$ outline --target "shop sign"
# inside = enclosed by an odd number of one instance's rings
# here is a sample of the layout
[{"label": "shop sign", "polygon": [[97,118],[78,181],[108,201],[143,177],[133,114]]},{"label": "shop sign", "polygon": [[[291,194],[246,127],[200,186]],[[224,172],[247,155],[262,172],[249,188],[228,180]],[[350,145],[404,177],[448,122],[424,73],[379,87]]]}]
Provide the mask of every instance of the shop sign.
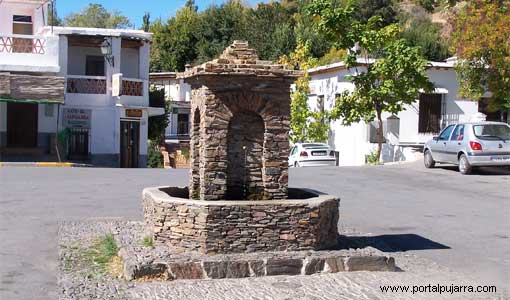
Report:
[{"label": "shop sign", "polygon": [[63,108],[63,123],[64,127],[71,128],[90,128],[91,122],[91,109],[67,108]]}]

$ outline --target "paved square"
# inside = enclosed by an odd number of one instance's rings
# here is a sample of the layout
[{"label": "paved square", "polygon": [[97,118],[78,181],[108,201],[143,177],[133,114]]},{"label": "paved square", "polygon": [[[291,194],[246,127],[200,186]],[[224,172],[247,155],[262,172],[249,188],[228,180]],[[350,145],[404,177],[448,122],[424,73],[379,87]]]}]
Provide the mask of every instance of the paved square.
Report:
[{"label": "paved square", "polygon": [[[405,250],[436,262],[453,270],[475,276],[479,284],[495,285],[500,289],[508,288],[510,280],[510,172],[484,172],[469,176],[462,176],[452,168],[424,169],[419,163],[401,165],[372,167],[316,168],[290,169],[290,186],[311,188],[341,197],[340,226],[343,232],[362,232],[368,236],[358,240],[381,245],[387,251]],[[60,168],[5,168],[0,168],[0,283],[0,299],[58,299],[57,282],[57,238],[58,222],[62,220],[86,220],[119,217],[141,221],[141,192],[144,187],[163,185],[186,185],[188,181],[187,170]],[[200,286],[211,288],[231,283],[209,282]],[[320,276],[310,281],[320,284]],[[308,279],[299,279],[304,284]]]}]

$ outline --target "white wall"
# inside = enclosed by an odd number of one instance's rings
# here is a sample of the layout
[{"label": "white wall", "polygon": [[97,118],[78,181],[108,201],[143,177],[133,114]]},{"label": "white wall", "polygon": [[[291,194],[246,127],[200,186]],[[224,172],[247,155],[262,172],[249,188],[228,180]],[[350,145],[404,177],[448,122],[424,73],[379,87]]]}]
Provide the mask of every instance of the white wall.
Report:
[{"label": "white wall", "polygon": [[[78,47],[72,46],[74,47],[68,47],[68,58],[67,65],[68,73],[66,74],[73,75],[86,75],[86,56],[103,56],[101,52],[100,48],[86,47]],[[105,67],[107,67],[107,63],[105,60]]]},{"label": "white wall", "polygon": [[49,117],[48,118],[45,114],[46,104],[39,104],[38,107],[38,132],[45,133],[55,133],[57,130],[57,121],[58,105],[54,104],[52,104],[53,108],[53,116]]},{"label": "white wall", "polygon": [[[376,149],[376,144],[369,143],[369,125],[363,122],[347,126],[340,125],[342,121],[338,120],[331,123],[328,143],[339,152],[339,165],[363,165],[365,161],[365,156]],[[416,151],[409,147],[403,147],[401,143],[421,144],[432,138],[433,134],[424,134],[418,133],[419,108],[419,100],[407,107],[397,115],[399,119],[399,128],[394,137],[387,136],[388,142],[383,148],[383,161],[393,161],[414,160],[418,158]],[[435,87],[447,89],[448,93],[443,95],[445,103],[445,109],[443,113],[447,122],[462,122],[469,121],[470,117],[478,111],[478,103],[458,98],[458,83],[454,69],[429,69],[427,72]],[[324,96],[325,109],[329,110],[334,106],[335,94],[353,88],[345,77],[354,74],[354,69],[312,75],[310,85],[314,94],[309,96],[308,106],[315,111],[317,104],[317,99],[320,94]],[[386,119],[392,115],[383,112],[382,118]]]},{"label": "white wall", "polygon": [[122,48],[121,53],[121,67],[120,67],[123,77],[129,78],[133,78],[138,79],[140,76],[139,50],[131,48]]},{"label": "white wall", "polygon": [[13,20],[13,15],[24,15],[32,17],[32,21],[34,25],[33,31],[35,34],[38,30],[41,24],[38,19],[36,21],[36,16],[35,9],[42,4],[18,3],[12,3],[2,2],[0,5],[0,34],[5,34],[9,35],[12,34]]}]

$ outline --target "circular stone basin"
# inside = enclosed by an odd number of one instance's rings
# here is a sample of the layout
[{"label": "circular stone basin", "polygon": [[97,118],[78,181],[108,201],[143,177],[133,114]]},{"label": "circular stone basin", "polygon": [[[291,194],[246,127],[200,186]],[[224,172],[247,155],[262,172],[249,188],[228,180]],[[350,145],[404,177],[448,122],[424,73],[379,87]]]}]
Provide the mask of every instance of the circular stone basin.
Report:
[{"label": "circular stone basin", "polygon": [[336,245],[338,232],[337,228],[339,213],[339,198],[305,189],[288,188],[288,195],[295,199],[277,200],[244,200],[214,201],[192,200],[188,198],[188,189],[176,187],[157,187],[144,189],[143,196],[144,219],[147,230],[156,243],[163,243],[175,249],[189,251],[195,251],[208,254],[250,252],[258,251],[313,250],[327,249]]}]

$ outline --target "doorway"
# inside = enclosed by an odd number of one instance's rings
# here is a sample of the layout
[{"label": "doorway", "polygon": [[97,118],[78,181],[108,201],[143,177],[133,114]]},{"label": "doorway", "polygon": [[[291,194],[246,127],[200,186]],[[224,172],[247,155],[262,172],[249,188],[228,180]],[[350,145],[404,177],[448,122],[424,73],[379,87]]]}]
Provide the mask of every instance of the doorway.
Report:
[{"label": "doorway", "polygon": [[139,122],[133,121],[121,121],[120,126],[120,168],[138,168],[139,162],[139,150],[140,130],[140,126]]},{"label": "doorway", "polygon": [[14,147],[33,148],[37,147],[38,117],[38,104],[20,103],[7,103],[7,147]]}]

